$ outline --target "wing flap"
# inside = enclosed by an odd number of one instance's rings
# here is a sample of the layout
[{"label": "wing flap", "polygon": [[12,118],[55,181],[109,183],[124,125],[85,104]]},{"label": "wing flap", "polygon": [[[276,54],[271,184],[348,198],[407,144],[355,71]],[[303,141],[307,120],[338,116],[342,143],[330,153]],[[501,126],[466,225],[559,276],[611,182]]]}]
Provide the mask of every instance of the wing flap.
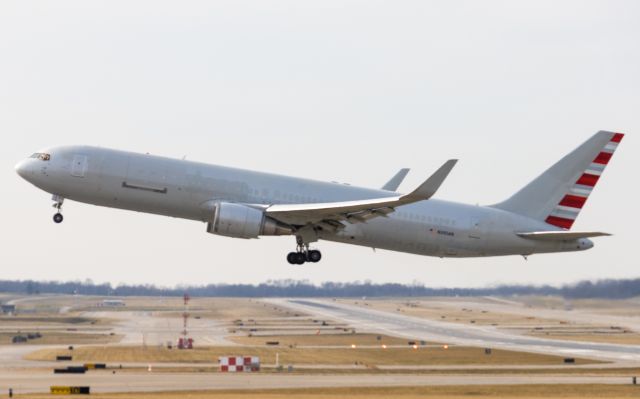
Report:
[{"label": "wing flap", "polygon": [[562,231],[539,231],[541,232],[536,232],[516,233],[518,236],[529,239],[541,241],[571,241],[583,238],[590,238],[604,236],[611,236],[611,234],[602,232],[584,232]]}]

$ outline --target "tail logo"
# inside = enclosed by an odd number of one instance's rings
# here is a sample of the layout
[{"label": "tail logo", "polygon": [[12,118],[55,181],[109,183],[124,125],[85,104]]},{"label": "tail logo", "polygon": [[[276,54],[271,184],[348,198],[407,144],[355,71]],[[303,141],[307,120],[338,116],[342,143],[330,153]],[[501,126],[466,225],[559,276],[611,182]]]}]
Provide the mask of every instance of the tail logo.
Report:
[{"label": "tail logo", "polygon": [[570,229],[587,200],[589,196],[622,139],[625,134],[619,133],[615,133],[610,140],[574,184],[546,219],[546,223],[566,229]]}]

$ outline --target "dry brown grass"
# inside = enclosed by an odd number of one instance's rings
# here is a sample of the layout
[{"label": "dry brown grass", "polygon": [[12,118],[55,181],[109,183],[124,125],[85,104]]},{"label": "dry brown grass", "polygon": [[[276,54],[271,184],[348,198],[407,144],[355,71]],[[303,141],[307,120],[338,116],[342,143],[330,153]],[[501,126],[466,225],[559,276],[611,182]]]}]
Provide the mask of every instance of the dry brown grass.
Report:
[{"label": "dry brown grass", "polygon": [[0,332],[0,345],[88,345],[104,344],[118,342],[121,338],[121,336],[107,334],[91,333],[73,333],[54,331],[46,331],[41,333],[42,337],[33,339],[30,339],[24,343],[12,344],[12,338],[17,335],[27,336],[27,332],[16,333],[8,332]]},{"label": "dry brown grass", "polygon": [[337,300],[342,303],[402,314],[417,317],[461,324],[474,325],[507,326],[515,326],[562,325],[560,320],[542,318],[526,316],[521,314],[490,311],[479,309],[469,309],[449,298],[440,302],[438,298],[421,300],[415,299],[375,299],[363,301],[359,300]]},{"label": "dry brown grass", "polygon": [[[231,320],[251,318],[288,317],[301,316],[301,312],[296,312],[249,298],[192,298],[189,303],[190,314],[194,317],[199,317],[204,319]],[[184,306],[183,299],[179,297],[160,298],[156,297],[129,297],[123,299],[127,306],[119,307],[97,307],[93,305],[83,308],[84,310],[93,311],[115,312],[130,311],[145,311],[157,313],[163,317],[182,317]]]},{"label": "dry brown grass", "polygon": [[409,340],[385,335],[367,334],[358,333],[354,334],[343,333],[335,334],[322,334],[296,335],[261,335],[249,337],[247,336],[231,336],[226,339],[239,344],[257,346],[266,345],[266,342],[278,341],[280,347],[297,346],[351,346],[352,344],[369,346],[374,345],[408,345]]},{"label": "dry brown grass", "polygon": [[[409,348],[305,348],[239,347],[202,347],[186,351],[156,347],[122,346],[78,347],[74,352],[74,360],[92,362],[154,362],[216,363],[219,356],[241,355],[246,356],[259,356],[264,364],[274,364],[277,352],[281,364],[344,365],[359,363],[372,366],[379,365],[554,365],[562,364],[563,358],[556,356],[500,350],[493,350],[492,355],[485,355],[483,349],[470,347],[428,348],[413,349]],[[43,349],[27,355],[28,360],[53,360],[58,355],[67,352],[53,349]],[[576,359],[578,364],[598,363],[590,360]]]},{"label": "dry brown grass", "polygon": [[72,315],[48,314],[49,315],[40,314],[36,315],[0,316],[0,325],[3,329],[9,326],[16,325],[44,325],[57,324],[78,326],[101,325],[107,324],[108,321],[104,321],[100,319]]},{"label": "dry brown grass", "polygon": [[516,300],[530,307],[534,307],[552,309],[564,309],[568,306],[575,310],[583,310],[591,312],[614,316],[640,316],[639,298],[631,298],[622,300],[604,299],[566,299],[556,296],[519,296]]},{"label": "dry brown grass", "polygon": [[[640,387],[629,385],[523,385],[501,386],[435,386],[423,387],[343,388],[322,388],[298,389],[224,391],[161,392],[144,393],[94,394],[90,396],[103,399],[107,398],[120,399],[156,398],[165,399],[250,399],[254,398],[277,399],[336,399],[341,398],[360,399],[377,398],[375,399],[398,398],[406,399],[433,398],[462,399],[471,397],[480,399],[487,398],[513,398],[524,399],[543,398],[584,399],[607,398],[613,399],[636,398],[640,395]],[[50,395],[39,394],[35,395],[18,395],[22,398],[33,399],[51,398]]]}]

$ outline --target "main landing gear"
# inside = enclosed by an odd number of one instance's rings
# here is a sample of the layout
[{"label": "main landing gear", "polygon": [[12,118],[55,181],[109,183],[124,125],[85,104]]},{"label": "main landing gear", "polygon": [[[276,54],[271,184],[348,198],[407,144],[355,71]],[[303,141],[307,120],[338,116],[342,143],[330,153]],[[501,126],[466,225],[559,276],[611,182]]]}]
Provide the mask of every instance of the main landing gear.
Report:
[{"label": "main landing gear", "polygon": [[53,195],[52,199],[56,202],[52,206],[57,209],[57,213],[53,215],[53,221],[57,224],[61,223],[64,219],[62,213],[61,215],[61,210],[64,200],[64,198],[57,195]]},{"label": "main landing gear", "polygon": [[309,250],[309,244],[298,244],[296,252],[290,252],[287,256],[287,260],[289,264],[296,265],[301,265],[307,262],[316,263],[322,259],[322,255],[320,251],[316,250]]},{"label": "main landing gear", "polygon": [[300,251],[296,252],[290,252],[287,256],[287,260],[290,264],[295,265],[301,265],[307,262],[316,263],[320,261],[322,257],[321,252],[317,250],[306,250]]}]

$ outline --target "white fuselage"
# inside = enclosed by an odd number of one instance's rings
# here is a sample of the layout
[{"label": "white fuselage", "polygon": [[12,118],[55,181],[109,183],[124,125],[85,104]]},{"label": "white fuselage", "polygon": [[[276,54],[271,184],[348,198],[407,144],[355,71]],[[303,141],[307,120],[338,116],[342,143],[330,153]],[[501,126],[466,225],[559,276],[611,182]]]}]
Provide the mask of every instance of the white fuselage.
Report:
[{"label": "white fuselage", "polygon": [[[58,196],[85,203],[206,222],[210,222],[213,216],[210,204],[216,201],[236,202],[263,207],[274,204],[301,204],[359,200],[396,196],[392,192],[317,181],[142,154],[85,146],[66,146],[44,150],[51,155],[50,160],[26,159],[15,167],[20,175],[41,189]],[[515,255],[583,250],[594,246],[589,239],[550,242],[529,240],[518,236],[517,232],[559,230],[543,222],[491,207],[475,206],[432,199],[399,207],[387,217],[374,218],[365,223],[351,224],[335,233],[321,232],[319,239],[416,254],[443,257],[465,257]]]}]

